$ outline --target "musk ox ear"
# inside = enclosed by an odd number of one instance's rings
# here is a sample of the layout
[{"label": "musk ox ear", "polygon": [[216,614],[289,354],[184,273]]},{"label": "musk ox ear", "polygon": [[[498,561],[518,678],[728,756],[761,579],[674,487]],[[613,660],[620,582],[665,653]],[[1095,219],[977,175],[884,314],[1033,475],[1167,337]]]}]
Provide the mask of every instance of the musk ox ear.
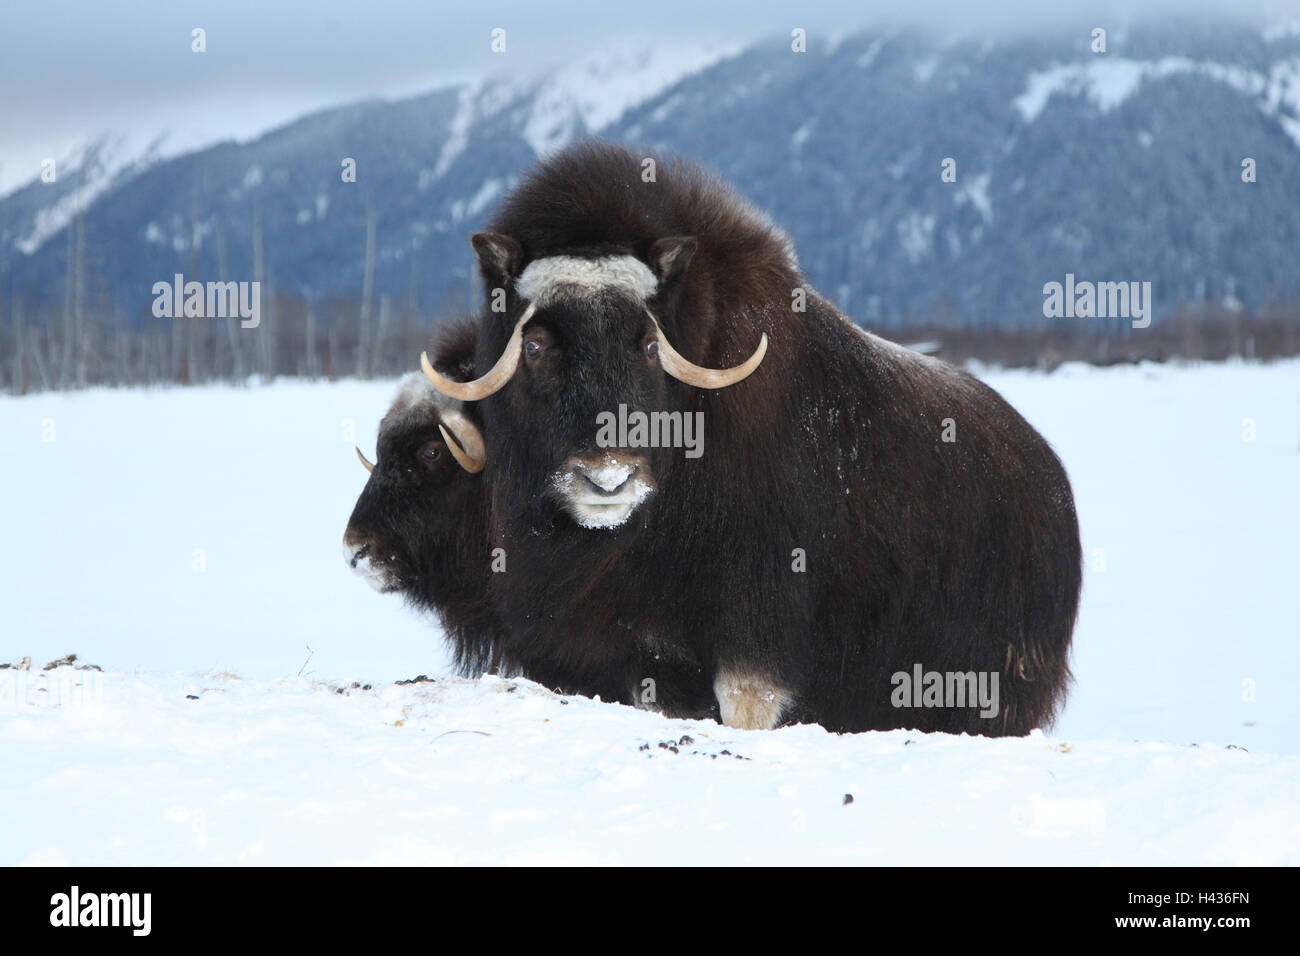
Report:
[{"label": "musk ox ear", "polygon": [[697,239],[692,236],[678,236],[659,239],[651,246],[649,260],[651,266],[659,280],[661,285],[665,285],[684,274],[697,248]]},{"label": "musk ox ear", "polygon": [[518,274],[523,257],[521,245],[513,238],[499,233],[479,232],[470,237],[476,253],[482,275],[489,284],[495,286],[503,286]]}]

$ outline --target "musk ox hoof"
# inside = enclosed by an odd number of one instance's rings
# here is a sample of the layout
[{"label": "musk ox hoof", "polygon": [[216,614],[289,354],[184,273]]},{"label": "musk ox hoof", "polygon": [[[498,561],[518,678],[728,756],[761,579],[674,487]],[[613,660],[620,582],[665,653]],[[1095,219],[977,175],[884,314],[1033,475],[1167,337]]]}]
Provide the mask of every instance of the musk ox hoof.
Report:
[{"label": "musk ox hoof", "polygon": [[714,681],[714,692],[718,701],[723,725],[743,729],[771,729],[779,725],[782,715],[793,701],[789,693],[769,679],[757,676],[723,671]]}]

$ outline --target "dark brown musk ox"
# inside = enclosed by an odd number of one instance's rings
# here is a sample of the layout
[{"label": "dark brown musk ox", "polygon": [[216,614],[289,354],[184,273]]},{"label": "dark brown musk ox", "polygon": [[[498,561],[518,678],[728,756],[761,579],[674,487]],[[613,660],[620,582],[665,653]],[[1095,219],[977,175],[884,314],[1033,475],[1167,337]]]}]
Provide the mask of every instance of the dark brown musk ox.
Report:
[{"label": "dark brown musk ox", "polygon": [[[500,624],[490,601],[489,580],[492,570],[483,553],[487,539],[487,502],[482,477],[483,439],[469,409],[437,392],[419,372],[405,376],[379,428],[376,462],[370,464],[358,448],[357,455],[370,474],[348,522],[343,541],[344,561],[380,592],[400,593],[413,605],[436,614],[451,645],[459,672],[467,676],[511,670],[500,656]],[[474,328],[466,323],[449,323],[443,330],[437,350],[441,371],[453,378],[468,374],[473,362]]]},{"label": "dark brown musk ox", "polygon": [[[1054,719],[1069,684],[1068,656],[1082,579],[1079,533],[1068,476],[1046,441],[996,392],[967,373],[859,330],[807,284],[786,236],[724,183],[693,163],[589,141],[544,159],[505,199],[485,231],[473,236],[488,302],[477,326],[476,380],[455,382],[424,360],[429,381],[452,398],[475,404],[485,437],[490,543],[508,554],[509,572],[489,581],[507,655],[527,676],[554,688],[757,728],[812,721],[836,731],[902,728],[992,735],[1023,734]],[[613,444],[607,422],[639,415],[659,423],[653,435],[620,426]],[[703,423],[703,442],[692,451],[680,447],[683,422]],[[995,688],[992,709],[973,700],[976,682]]]}]

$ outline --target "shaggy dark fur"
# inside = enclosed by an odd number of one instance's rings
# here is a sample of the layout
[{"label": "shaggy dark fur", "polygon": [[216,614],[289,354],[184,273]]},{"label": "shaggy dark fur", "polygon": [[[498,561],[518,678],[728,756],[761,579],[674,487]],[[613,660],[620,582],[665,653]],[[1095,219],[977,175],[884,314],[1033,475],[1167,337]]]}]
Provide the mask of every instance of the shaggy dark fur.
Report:
[{"label": "shaggy dark fur", "polygon": [[[487,538],[487,502],[482,475],[466,473],[446,450],[437,426],[444,421],[434,400],[413,407],[398,400],[381,424],[377,446],[378,459],[350,517],[344,539],[350,563],[356,563],[357,552],[387,572],[391,586],[415,606],[437,613],[449,640],[460,672],[467,676],[511,669],[500,659],[500,625],[489,599],[490,562],[484,557]],[[473,367],[474,327],[464,322],[446,325],[436,348],[439,370],[451,378],[465,378]],[[432,463],[422,459],[418,452],[432,442],[438,457]],[[462,411],[473,419],[474,409],[465,407]]]},{"label": "shaggy dark fur", "polygon": [[[523,307],[510,283],[531,260],[548,255],[634,254],[659,272],[661,288],[648,305],[679,352],[699,365],[733,366],[752,353],[763,331],[771,340],[766,360],[748,380],[715,392],[683,385],[646,358],[647,319],[633,304],[614,299],[540,310],[528,328],[544,328],[546,348],[535,361],[523,361],[506,388],[478,404],[488,442],[489,542],[507,549],[510,570],[489,580],[509,656],[525,675],[558,689],[632,703],[652,678],[659,707],[671,715],[717,715],[712,680],[721,669],[762,674],[793,695],[783,721],[814,721],[838,732],[896,728],[987,734],[1022,734],[1052,721],[1069,684],[1068,653],[1080,592],[1080,542],[1069,481],[1051,447],[996,392],[964,372],[860,332],[807,284],[783,235],[724,184],[692,164],[657,158],[657,182],[642,182],[643,156],[613,145],[583,143],[544,162],[508,197],[489,227],[514,244],[475,236],[486,287],[508,289],[508,312],[480,319],[476,365],[480,373],[496,361]],[[581,528],[556,507],[546,479],[566,456],[595,451],[596,414],[624,403],[631,409],[704,412],[705,455],[695,461],[672,449],[648,452],[658,490],[623,527],[610,531]],[[891,705],[891,675],[920,663],[926,671],[996,672],[1000,680],[1000,714],[985,720],[972,708],[898,709]],[[695,245],[667,243],[687,253],[665,268],[663,254],[668,237],[694,237]],[[940,441],[946,418],[955,422],[956,442]],[[796,288],[806,290],[806,312],[791,308]],[[806,554],[806,571],[794,570],[796,548]]]}]

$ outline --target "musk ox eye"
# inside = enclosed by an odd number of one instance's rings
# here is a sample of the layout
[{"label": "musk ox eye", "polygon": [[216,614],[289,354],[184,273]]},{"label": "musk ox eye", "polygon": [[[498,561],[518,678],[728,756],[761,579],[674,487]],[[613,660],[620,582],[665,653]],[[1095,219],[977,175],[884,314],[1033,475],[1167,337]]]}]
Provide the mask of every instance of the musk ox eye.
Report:
[{"label": "musk ox eye", "polygon": [[442,442],[438,441],[430,441],[421,446],[418,451],[416,457],[419,462],[427,467],[433,467],[441,463],[443,459],[445,450]]},{"label": "musk ox eye", "polygon": [[535,361],[544,357],[548,349],[553,348],[557,343],[556,338],[546,327],[535,327],[530,329],[523,343],[523,349],[526,359]]},{"label": "musk ox eye", "polygon": [[645,353],[648,359],[653,359],[657,357],[659,352],[659,344],[657,340],[653,340],[645,346]]}]

